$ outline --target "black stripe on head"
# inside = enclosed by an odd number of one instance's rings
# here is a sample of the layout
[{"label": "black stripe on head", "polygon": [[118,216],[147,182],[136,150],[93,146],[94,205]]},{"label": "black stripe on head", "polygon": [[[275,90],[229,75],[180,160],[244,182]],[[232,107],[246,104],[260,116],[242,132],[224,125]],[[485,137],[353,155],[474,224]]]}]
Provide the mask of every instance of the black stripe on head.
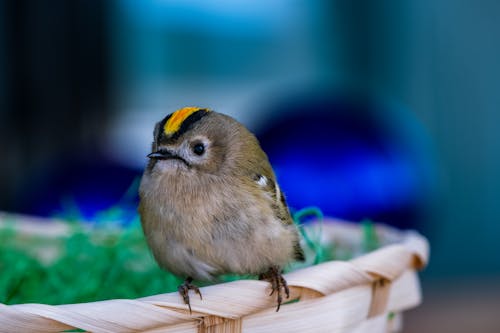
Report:
[{"label": "black stripe on head", "polygon": [[[199,109],[199,110],[193,113],[183,121],[178,131],[177,131],[171,136],[170,140],[175,140],[181,136],[183,134],[189,130],[190,130],[193,125],[209,113],[210,112],[206,109]],[[168,119],[164,121],[166,122]],[[164,122],[163,125],[165,124]]]},{"label": "black stripe on head", "polygon": [[164,130],[163,130],[166,123],[171,117],[174,114],[172,113],[163,118],[159,123],[156,124],[154,132],[154,141],[158,144],[163,137],[164,135]]}]

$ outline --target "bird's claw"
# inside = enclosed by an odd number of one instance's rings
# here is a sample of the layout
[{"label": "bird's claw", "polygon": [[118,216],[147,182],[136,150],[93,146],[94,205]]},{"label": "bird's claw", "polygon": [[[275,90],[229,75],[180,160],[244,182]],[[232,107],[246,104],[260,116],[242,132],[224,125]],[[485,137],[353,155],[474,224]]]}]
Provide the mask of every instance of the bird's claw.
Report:
[{"label": "bird's claw", "polygon": [[189,295],[189,291],[190,289],[200,296],[200,299],[202,299],[202,295],[200,290],[199,289],[196,285],[192,284],[193,279],[189,276],[178,288],[179,293],[183,299],[185,304],[187,304],[189,309],[190,314],[192,314],[192,312]]},{"label": "bird's claw", "polygon": [[269,268],[267,272],[260,275],[259,278],[261,280],[268,280],[271,284],[271,292],[268,296],[272,296],[276,291],[277,295],[277,307],[276,312],[278,312],[280,308],[283,299],[282,294],[282,290],[286,291],[285,292],[286,298],[289,298],[290,294],[289,288],[286,281],[283,276],[281,270],[274,266]]}]

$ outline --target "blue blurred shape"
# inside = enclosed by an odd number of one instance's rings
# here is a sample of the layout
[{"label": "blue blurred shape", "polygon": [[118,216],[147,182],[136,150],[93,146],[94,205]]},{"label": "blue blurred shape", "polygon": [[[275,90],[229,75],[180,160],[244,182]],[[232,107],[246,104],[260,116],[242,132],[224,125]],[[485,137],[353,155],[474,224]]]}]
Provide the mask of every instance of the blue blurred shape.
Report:
[{"label": "blue blurred shape", "polygon": [[308,206],[319,206],[326,215],[356,220],[367,218],[384,221],[402,227],[414,227],[432,190],[433,163],[424,132],[408,111],[403,108],[369,98],[337,97],[311,95],[292,99],[282,103],[277,103],[267,114],[279,114],[279,118],[271,119],[260,133],[259,137],[276,171],[278,179],[291,207],[298,209]]},{"label": "blue blurred shape", "polygon": [[137,193],[140,176],[140,171],[129,169],[100,157],[94,156],[86,159],[72,158],[56,165],[50,172],[44,172],[33,176],[32,186],[24,192],[19,201],[24,205],[17,210],[23,213],[44,216],[57,216],[65,219],[98,222],[104,219],[112,219],[126,224],[133,219],[136,214],[138,201]]}]

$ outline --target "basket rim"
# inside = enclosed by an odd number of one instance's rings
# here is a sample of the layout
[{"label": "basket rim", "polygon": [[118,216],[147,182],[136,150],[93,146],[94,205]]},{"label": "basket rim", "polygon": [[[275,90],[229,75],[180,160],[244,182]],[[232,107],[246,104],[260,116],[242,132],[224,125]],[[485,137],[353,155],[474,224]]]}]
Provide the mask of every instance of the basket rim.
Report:
[{"label": "basket rim", "polygon": [[[187,331],[200,326],[200,323],[223,323],[238,322],[240,328],[245,318],[252,318],[257,315],[264,315],[275,320],[288,310],[292,311],[303,303],[307,306],[312,302],[320,303],[334,295],[337,300],[342,295],[369,292],[370,299],[365,320],[369,319],[391,311],[400,311],[420,304],[420,291],[415,271],[423,268],[427,264],[429,256],[429,244],[425,237],[414,231],[404,231],[382,224],[375,224],[377,232],[382,234],[389,240],[389,244],[371,252],[347,261],[331,261],[293,271],[284,275],[291,290],[290,300],[300,299],[300,303],[284,304],[278,314],[274,314],[275,306],[274,298],[261,296],[269,293],[269,284],[263,281],[249,280],[241,280],[202,287],[203,300],[192,297],[192,315],[187,311],[187,307],[176,292],[133,299],[118,299],[86,303],[51,305],[29,303],[10,305],[0,304],[0,321],[5,326],[0,331],[11,332],[22,330],[37,330],[48,332],[78,328],[98,332],[121,332],[184,325]],[[337,219],[327,218],[321,226],[324,236],[324,241],[334,241],[340,237],[355,237],[360,233],[359,224]],[[395,290],[396,286],[404,284],[411,297],[398,302],[390,300],[403,292]],[[316,222],[306,227],[312,229],[320,227]],[[32,220],[27,223],[40,223]],[[0,216],[0,222],[4,219]]]}]

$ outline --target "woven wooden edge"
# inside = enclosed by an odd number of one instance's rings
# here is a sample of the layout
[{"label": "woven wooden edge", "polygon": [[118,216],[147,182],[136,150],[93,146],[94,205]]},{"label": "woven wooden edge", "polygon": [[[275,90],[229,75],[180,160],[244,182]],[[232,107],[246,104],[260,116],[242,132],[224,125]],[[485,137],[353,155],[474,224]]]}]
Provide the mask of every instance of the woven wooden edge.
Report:
[{"label": "woven wooden edge", "polygon": [[[377,234],[389,244],[377,250],[348,261],[332,261],[294,271],[285,275],[291,292],[290,301],[299,301],[282,305],[281,310],[276,314],[275,297],[268,297],[271,288],[267,282],[252,280],[240,280],[201,288],[203,300],[191,296],[193,313],[191,315],[177,293],[162,294],[133,300],[118,299],[98,302],[53,306],[42,304],[0,305],[0,332],[57,332],[77,328],[92,332],[277,332],[384,332],[396,330],[400,324],[398,313],[421,303],[420,288],[416,270],[423,268],[428,261],[429,247],[427,240],[415,231],[404,232],[382,225],[377,225]],[[336,220],[330,220],[322,225],[316,224],[308,227],[308,232],[314,232],[321,228],[322,242],[358,242],[362,234],[358,225]]]}]

